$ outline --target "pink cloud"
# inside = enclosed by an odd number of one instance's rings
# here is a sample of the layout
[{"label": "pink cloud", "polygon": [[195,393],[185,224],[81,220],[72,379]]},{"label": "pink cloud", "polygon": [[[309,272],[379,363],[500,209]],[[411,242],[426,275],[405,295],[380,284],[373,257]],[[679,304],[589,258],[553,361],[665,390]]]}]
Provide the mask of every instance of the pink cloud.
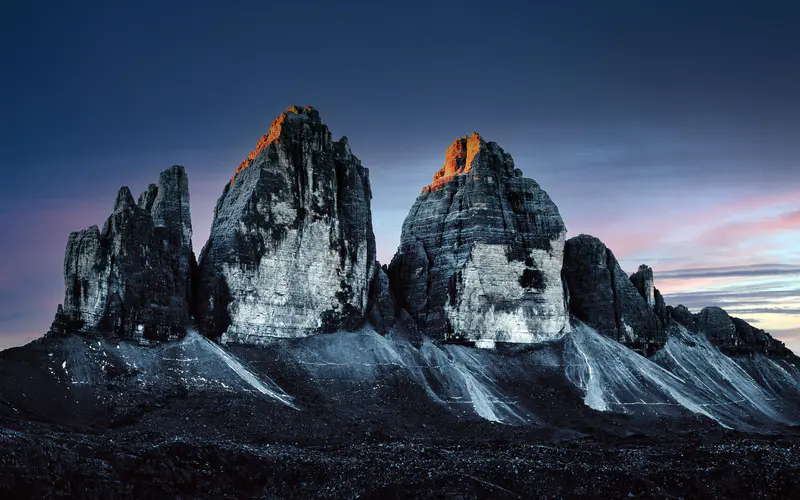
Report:
[{"label": "pink cloud", "polygon": [[718,246],[735,245],[748,240],[758,240],[768,236],[783,233],[787,231],[795,231],[800,230],[800,209],[774,217],[730,223],[712,229],[703,233],[698,240],[705,244],[712,244]]}]

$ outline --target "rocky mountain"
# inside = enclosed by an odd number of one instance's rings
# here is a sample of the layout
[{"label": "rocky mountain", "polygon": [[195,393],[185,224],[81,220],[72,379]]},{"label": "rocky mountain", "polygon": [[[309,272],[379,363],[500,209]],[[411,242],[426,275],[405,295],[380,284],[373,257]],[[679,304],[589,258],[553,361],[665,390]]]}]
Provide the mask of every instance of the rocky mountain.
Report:
[{"label": "rocky mountain", "polygon": [[724,309],[717,307],[705,307],[698,313],[693,315],[693,319],[696,326],[696,331],[705,335],[709,341],[726,353],[730,355],[759,353],[776,357],[792,357],[791,351],[781,342],[773,338],[766,331],[754,327],[742,319],[730,316]]},{"label": "rocky mountain", "polygon": [[171,167],[135,201],[129,189],[122,188],[102,231],[95,226],[70,235],[64,264],[66,292],[49,335],[21,347],[0,351],[0,498],[199,498],[242,497],[368,498],[445,496],[454,498],[673,497],[797,497],[800,462],[795,451],[800,438],[800,360],[767,333],[715,306],[694,314],[682,305],[668,306],[646,264],[628,277],[611,251],[598,239],[584,234],[568,240],[557,207],[535,181],[524,177],[501,147],[475,134],[456,140],[447,151],[445,164],[418,198],[404,223],[400,247],[389,268],[375,262],[368,172],[350,150],[346,138],[334,142],[315,109],[292,106],[279,116],[223,189],[199,269],[192,254],[188,180],[182,166]]},{"label": "rocky mountain", "polygon": [[363,324],[369,301],[371,284],[376,272],[375,247],[370,208],[371,192],[368,171],[351,151],[346,137],[333,142],[330,131],[314,108],[292,106],[273,121],[269,133],[259,140],[256,148],[239,166],[217,202],[210,237],[201,254],[195,313],[200,330],[207,336],[226,342],[260,344],[273,337],[300,337],[316,333],[356,328]]},{"label": "rocky mountain", "polygon": [[558,210],[545,191],[534,180],[523,177],[510,155],[494,142],[486,142],[477,132],[454,141],[446,152],[444,165],[414,203],[403,225],[400,246],[388,269],[393,290],[401,306],[407,310],[423,331],[439,339],[475,341],[484,346],[496,342],[536,342],[560,337],[570,329],[561,271],[566,229]]},{"label": "rocky mountain", "polygon": [[190,278],[194,259],[191,243],[192,229],[189,202],[188,179],[183,167],[176,165],[161,173],[158,185],[151,185],[136,204],[128,187],[120,188],[112,213],[100,231],[96,226],[70,234],[64,262],[65,298],[59,308],[50,331],[51,335],[81,334],[132,339],[160,340],[175,339],[184,335],[189,320]]},{"label": "rocky mountain", "polygon": [[639,271],[630,277],[621,268],[612,251],[596,238],[587,234],[568,239],[565,246],[563,275],[569,292],[570,312],[579,320],[594,328],[603,335],[628,345],[647,343],[662,345],[666,340],[664,326],[655,312],[656,298],[652,270],[646,266],[640,267]]}]

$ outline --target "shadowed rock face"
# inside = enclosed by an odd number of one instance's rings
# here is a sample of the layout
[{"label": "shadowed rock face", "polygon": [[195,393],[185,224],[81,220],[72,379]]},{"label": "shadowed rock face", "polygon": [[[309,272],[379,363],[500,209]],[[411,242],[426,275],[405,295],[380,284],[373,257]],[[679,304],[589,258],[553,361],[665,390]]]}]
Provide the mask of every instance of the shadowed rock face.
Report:
[{"label": "shadowed rock face", "polygon": [[734,317],[730,317],[735,327],[739,342],[740,350],[747,352],[757,352],[772,356],[781,357],[792,357],[791,351],[785,347],[784,343],[771,337],[771,335],[765,331],[754,327],[742,319]]},{"label": "shadowed rock face", "polygon": [[485,141],[476,133],[454,141],[447,151],[445,164],[415,202],[403,225],[400,246],[388,270],[395,296],[424,332],[443,339],[476,341],[533,342],[559,337],[570,329],[560,273],[566,229],[556,206],[534,180],[522,177],[521,170],[515,169],[512,158],[495,143]]},{"label": "shadowed rock face", "polygon": [[695,322],[700,333],[704,333],[713,343],[723,346],[734,346],[738,343],[738,338],[735,325],[726,311],[718,307],[705,307],[699,313],[694,315]]},{"label": "shadowed rock face", "polygon": [[639,266],[638,271],[630,276],[631,281],[644,299],[651,308],[655,306],[654,280],[653,271],[649,266],[643,264]]},{"label": "shadowed rock face", "polygon": [[674,307],[671,306],[667,306],[668,313],[673,320],[682,325],[688,330],[692,332],[697,332],[697,327],[694,316],[684,305],[680,304]]},{"label": "shadowed rock face", "polygon": [[[576,318],[591,326],[603,335],[624,343],[643,341],[661,343],[665,341],[663,330],[655,313],[635,284],[621,268],[613,253],[597,238],[587,235],[581,235],[567,240],[564,255],[564,278],[569,291],[570,309]],[[649,289],[644,286],[648,280],[641,279],[642,289],[651,294],[655,303],[655,296],[652,284],[652,270],[649,275]],[[640,274],[634,276],[645,278],[643,271],[640,267]]]},{"label": "shadowed rock face", "polygon": [[695,331],[706,335],[711,342],[727,354],[732,355],[759,353],[776,357],[788,357],[792,355],[790,350],[781,342],[773,338],[766,331],[754,327],[742,319],[730,316],[724,309],[717,307],[705,307],[699,313],[692,315],[696,326]]},{"label": "shadowed rock face", "polygon": [[376,271],[371,285],[369,305],[367,317],[370,322],[375,326],[376,331],[382,334],[386,334],[396,324],[396,302],[390,287],[390,282],[386,270],[386,266],[381,267],[376,261]]},{"label": "shadowed rock face", "polygon": [[57,335],[75,333],[125,338],[163,340],[179,338],[184,334],[189,319],[190,277],[194,259],[191,246],[192,231],[189,204],[188,179],[182,166],[174,166],[161,174],[158,185],[151,185],[140,197],[138,206],[127,187],[120,188],[113,212],[100,231],[96,226],[71,234],[67,245],[64,268],[66,290],[63,308],[60,304],[50,333]]},{"label": "shadowed rock face", "polygon": [[333,142],[316,109],[292,106],[272,123],[269,133],[260,139],[255,150],[242,162],[217,203],[210,237],[204,248],[200,264],[200,279],[195,314],[201,329],[207,336],[229,342],[259,344],[271,337],[299,337],[321,332],[355,328],[362,324],[368,304],[370,287],[375,271],[375,247],[370,208],[371,192],[368,171],[351,152],[346,138]]}]

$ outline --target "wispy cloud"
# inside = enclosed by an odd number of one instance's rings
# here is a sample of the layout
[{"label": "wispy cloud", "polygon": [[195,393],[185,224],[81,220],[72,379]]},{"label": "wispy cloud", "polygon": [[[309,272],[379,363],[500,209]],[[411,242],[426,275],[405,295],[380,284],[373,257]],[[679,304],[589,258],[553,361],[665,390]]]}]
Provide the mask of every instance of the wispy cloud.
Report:
[{"label": "wispy cloud", "polygon": [[718,246],[736,244],[745,241],[758,239],[790,231],[797,231],[800,227],[800,210],[787,211],[776,216],[763,217],[727,223],[704,232],[699,238],[700,242]]},{"label": "wispy cloud", "polygon": [[732,315],[742,314],[740,315],[755,314],[773,314],[796,315],[800,315],[800,308],[765,307],[761,307],[757,308],[730,308],[726,311]]},{"label": "wispy cloud", "polygon": [[742,277],[756,277],[790,275],[800,275],[800,265],[794,265],[771,263],[763,264],[740,265],[717,267],[704,267],[677,269],[665,271],[656,271],[654,274],[657,279],[684,279],[707,278]]}]

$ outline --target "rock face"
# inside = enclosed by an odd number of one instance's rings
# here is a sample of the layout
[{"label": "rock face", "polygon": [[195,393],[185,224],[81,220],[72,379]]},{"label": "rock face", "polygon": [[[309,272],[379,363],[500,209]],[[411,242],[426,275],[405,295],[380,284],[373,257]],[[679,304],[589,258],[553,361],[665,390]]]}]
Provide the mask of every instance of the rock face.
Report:
[{"label": "rock face", "polygon": [[784,343],[773,338],[766,331],[754,327],[742,319],[730,316],[724,309],[717,307],[705,307],[697,314],[692,315],[696,326],[695,331],[706,335],[713,344],[717,346],[726,354],[735,355],[758,353],[776,357],[787,357],[792,355],[790,350],[785,347]]},{"label": "rock face", "polygon": [[367,316],[368,320],[373,324],[378,332],[385,335],[394,325],[396,321],[397,307],[390,287],[390,283],[386,266],[382,267],[376,262],[375,266],[376,270],[370,290],[369,306]]},{"label": "rock face", "polygon": [[[603,334],[622,343],[649,342],[661,344],[665,341],[663,329],[655,313],[635,284],[621,268],[613,253],[597,238],[587,235],[581,235],[567,240],[565,247],[563,275],[569,291],[570,310],[574,316]],[[644,290],[653,293],[653,302],[655,306],[655,298],[651,271],[648,279],[639,280]],[[639,277],[646,277],[641,267]]]},{"label": "rock face", "polygon": [[630,276],[631,281],[644,299],[649,307],[653,308],[655,306],[654,281],[653,270],[648,266],[643,264],[639,266],[638,271]]},{"label": "rock face", "polygon": [[738,338],[735,325],[726,311],[718,307],[705,307],[699,313],[694,315],[695,322],[697,326],[697,330],[707,336],[711,342],[719,346],[731,347],[736,346],[738,342]]},{"label": "rock face", "polygon": [[694,316],[684,305],[680,304],[677,307],[667,306],[668,312],[671,318],[678,323],[682,325],[691,332],[697,332],[697,325],[695,321]]},{"label": "rock face", "polygon": [[671,312],[669,308],[666,304],[665,300],[662,295],[658,289],[654,287],[654,303],[653,310],[655,314],[661,323],[662,327],[668,326],[672,321]]},{"label": "rock face", "polygon": [[739,340],[739,351],[749,352],[759,352],[770,356],[781,357],[788,357],[792,356],[791,351],[786,347],[784,343],[773,338],[766,331],[754,327],[742,319],[734,317],[730,317],[735,327],[737,336]]},{"label": "rock face", "polygon": [[292,106],[273,122],[268,135],[260,139],[255,150],[242,162],[217,203],[210,237],[203,251],[200,264],[200,281],[195,313],[200,328],[207,336],[229,342],[260,344],[270,337],[299,337],[321,332],[355,328],[363,323],[375,269],[375,246],[370,213],[371,189],[367,170],[351,152],[346,137],[335,143],[316,110]]},{"label": "rock face", "polygon": [[190,279],[193,262],[191,243],[192,230],[189,203],[188,179],[182,166],[174,166],[161,174],[158,186],[152,185],[142,194],[138,206],[127,187],[120,188],[113,212],[100,231],[96,226],[71,234],[67,245],[64,268],[66,290],[63,308],[60,304],[50,333],[58,335],[74,333],[136,339],[166,340],[182,337],[189,320]]},{"label": "rock face", "polygon": [[523,177],[521,171],[515,168],[512,158],[495,143],[484,141],[476,132],[452,143],[446,154],[445,163],[415,202],[403,225],[400,246],[389,268],[389,275],[396,298],[426,334],[443,339],[485,342],[534,342],[561,337],[570,327],[561,275],[562,260],[566,229],[556,206],[535,181]]}]

